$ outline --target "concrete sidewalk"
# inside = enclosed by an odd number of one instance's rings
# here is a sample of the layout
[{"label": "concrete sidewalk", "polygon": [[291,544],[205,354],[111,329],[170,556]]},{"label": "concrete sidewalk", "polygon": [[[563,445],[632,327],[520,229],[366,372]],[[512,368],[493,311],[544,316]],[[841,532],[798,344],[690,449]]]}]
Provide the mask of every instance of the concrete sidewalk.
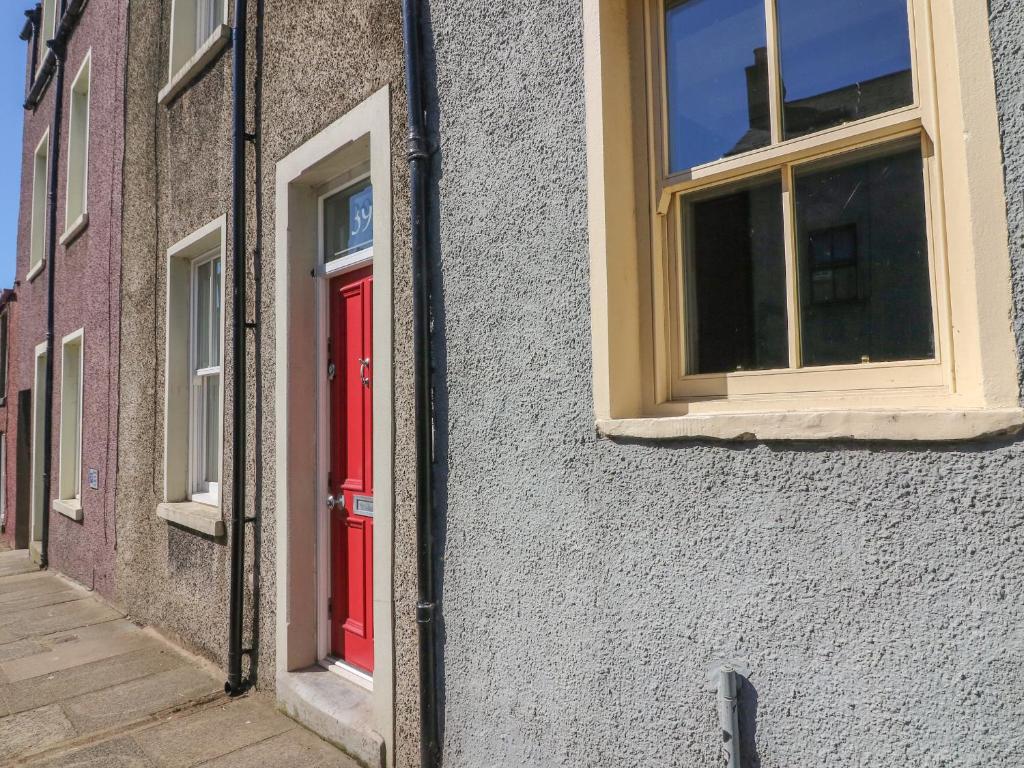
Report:
[{"label": "concrete sidewalk", "polygon": [[125,767],[129,768],[209,766],[213,768],[312,766],[358,768],[355,762],[278,712],[259,697],[226,698],[221,677],[156,636],[126,621],[120,613],[78,586],[55,575],[37,570],[24,551],[0,551],[0,765]]}]

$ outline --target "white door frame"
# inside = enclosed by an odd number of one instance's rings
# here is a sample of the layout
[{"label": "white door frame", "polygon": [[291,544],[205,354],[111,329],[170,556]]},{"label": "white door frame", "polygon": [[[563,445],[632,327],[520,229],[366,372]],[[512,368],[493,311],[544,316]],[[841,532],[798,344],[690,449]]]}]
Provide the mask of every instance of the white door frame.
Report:
[{"label": "white door frame", "polygon": [[374,661],[373,692],[367,692],[373,715],[373,728],[383,740],[387,765],[394,765],[394,614],[392,580],[394,488],[392,238],[392,207],[390,93],[386,86],[277,163],[275,258],[276,358],[275,365],[277,622],[276,649],[278,691],[289,690],[292,673],[315,666],[322,658],[326,603],[322,586],[326,580],[323,528],[326,474],[322,466],[326,438],[321,427],[325,352],[319,341],[323,336],[325,295],[327,270],[320,267],[319,198],[327,184],[369,163],[373,189],[373,337],[375,374],[373,396],[373,477],[375,510],[373,552]]}]

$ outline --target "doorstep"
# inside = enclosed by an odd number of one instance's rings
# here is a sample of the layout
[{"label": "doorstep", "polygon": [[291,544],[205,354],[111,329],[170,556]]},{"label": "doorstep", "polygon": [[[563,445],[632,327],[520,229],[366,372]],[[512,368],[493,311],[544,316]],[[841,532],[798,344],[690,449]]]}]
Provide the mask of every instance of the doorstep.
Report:
[{"label": "doorstep", "polygon": [[374,730],[372,696],[370,692],[317,665],[309,668],[292,672],[279,672],[277,678],[277,697],[279,707],[292,718],[333,744],[368,768],[385,768],[383,737]]}]

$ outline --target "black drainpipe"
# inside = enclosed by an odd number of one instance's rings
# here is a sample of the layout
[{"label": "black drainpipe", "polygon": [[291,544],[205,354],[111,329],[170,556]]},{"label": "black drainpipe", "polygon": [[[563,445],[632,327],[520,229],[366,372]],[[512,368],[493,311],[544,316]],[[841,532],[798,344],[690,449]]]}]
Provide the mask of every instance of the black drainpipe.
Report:
[{"label": "black drainpipe", "polygon": [[417,558],[418,584],[417,621],[419,633],[421,768],[434,768],[440,761],[436,628],[437,599],[434,566],[434,509],[432,468],[433,454],[433,416],[431,382],[432,369],[430,343],[431,324],[429,246],[427,235],[427,200],[430,156],[425,120],[422,24],[422,0],[403,0],[403,20],[405,67],[409,129],[408,150],[411,198],[411,240],[413,264],[415,423],[417,474]]},{"label": "black drainpipe", "polygon": [[231,563],[229,610],[228,673],[224,691],[233,696],[243,693],[246,687],[242,679],[242,656],[252,652],[243,648],[245,541],[244,525],[248,521],[244,515],[245,493],[246,439],[245,429],[246,409],[246,306],[245,299],[246,265],[246,143],[254,138],[246,132],[246,48],[247,0],[235,0],[234,23],[232,38],[232,249],[233,367]]},{"label": "black drainpipe", "polygon": [[47,43],[55,57],[55,86],[53,113],[48,152],[49,171],[47,201],[47,238],[46,267],[47,273],[46,354],[44,397],[43,452],[43,510],[41,530],[40,559],[40,568],[47,568],[49,561],[49,532],[50,524],[52,456],[53,392],[55,302],[55,276],[57,241],[57,194],[62,121],[66,44],[65,36],[60,35]]}]

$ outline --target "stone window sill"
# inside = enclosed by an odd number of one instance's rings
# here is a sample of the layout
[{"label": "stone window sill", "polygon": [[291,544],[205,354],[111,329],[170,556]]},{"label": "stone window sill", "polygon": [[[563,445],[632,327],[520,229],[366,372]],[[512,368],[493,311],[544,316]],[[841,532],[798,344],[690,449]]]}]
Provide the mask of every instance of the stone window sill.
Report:
[{"label": "stone window sill", "polygon": [[372,693],[317,665],[307,669],[290,672],[277,672],[277,696],[279,704],[288,715],[323,738],[337,745],[363,765],[375,768],[384,768],[384,740],[373,728]]},{"label": "stone window sill", "polygon": [[79,237],[86,229],[89,223],[89,217],[88,213],[82,213],[76,220],[61,236],[59,241],[61,246],[67,246]]},{"label": "stone window sill", "polygon": [[167,84],[160,91],[158,97],[159,104],[166,106],[195,80],[202,71],[206,68],[228,43],[231,33],[231,28],[226,24],[221,24],[188,61],[172,76]]},{"label": "stone window sill", "polygon": [[214,538],[222,538],[225,534],[225,528],[220,509],[216,507],[194,502],[164,502],[157,505],[157,516],[165,521]]},{"label": "stone window sill", "polygon": [[25,278],[25,282],[31,282],[42,272],[46,264],[46,259],[42,258],[35,266],[30,269]]},{"label": "stone window sill", "polygon": [[661,417],[597,420],[598,434],[611,438],[665,440],[705,439],[724,441],[839,441],[960,442],[1017,434],[1024,429],[1024,410],[1017,408],[953,410],[804,411],[748,413],[727,413]]},{"label": "stone window sill", "polygon": [[56,499],[52,501],[52,510],[76,522],[81,522],[84,516],[82,506],[80,500],[76,499]]}]

